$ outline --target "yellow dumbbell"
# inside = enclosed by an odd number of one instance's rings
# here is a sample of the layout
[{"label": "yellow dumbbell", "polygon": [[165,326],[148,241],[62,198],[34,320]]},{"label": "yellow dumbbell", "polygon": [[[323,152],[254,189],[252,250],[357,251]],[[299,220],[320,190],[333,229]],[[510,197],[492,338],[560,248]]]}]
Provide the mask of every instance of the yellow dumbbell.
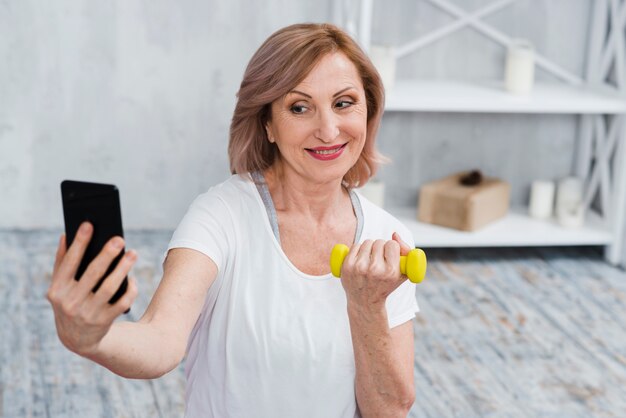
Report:
[{"label": "yellow dumbbell", "polygon": [[[407,276],[412,283],[420,283],[424,279],[427,265],[427,261],[425,253],[422,249],[417,248],[412,250],[405,256],[400,256],[400,269],[401,273]],[[330,258],[330,265],[332,274],[336,277],[340,277],[341,268],[345,258],[349,252],[349,247],[343,244],[336,244],[333,248]]]}]

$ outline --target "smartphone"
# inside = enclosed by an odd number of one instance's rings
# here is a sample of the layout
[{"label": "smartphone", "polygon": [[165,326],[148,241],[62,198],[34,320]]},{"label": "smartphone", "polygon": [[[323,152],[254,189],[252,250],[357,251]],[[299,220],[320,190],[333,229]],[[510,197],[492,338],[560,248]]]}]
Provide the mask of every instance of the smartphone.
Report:
[{"label": "smartphone", "polygon": [[[61,189],[67,248],[71,245],[81,224],[86,221],[90,222],[93,226],[93,234],[76,273],[75,280],[79,280],[82,276],[90,262],[97,256],[107,242],[114,236],[123,236],[119,191],[115,185],[85,182],[81,181],[66,180],[61,183]],[[96,292],[104,280],[114,269],[125,253],[124,248],[119,255],[115,258],[104,275],[91,291]],[[128,277],[125,277],[122,283],[108,303],[113,304],[125,293],[128,285]]]}]

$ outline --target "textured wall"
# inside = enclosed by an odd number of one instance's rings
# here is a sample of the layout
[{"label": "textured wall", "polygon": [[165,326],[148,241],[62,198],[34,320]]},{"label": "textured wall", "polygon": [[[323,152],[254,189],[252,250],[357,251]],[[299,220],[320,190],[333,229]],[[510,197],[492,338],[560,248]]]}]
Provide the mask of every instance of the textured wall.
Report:
[{"label": "textured wall", "polygon": [[121,191],[125,226],[133,228],[175,227],[193,197],[229,175],[226,153],[228,129],[237,91],[246,63],[259,44],[277,28],[300,21],[325,21],[328,15],[326,3],[273,0],[258,2],[239,0],[127,1],[78,2],[71,0],[44,2],[29,0],[8,0],[0,3],[0,228],[60,227],[62,223],[59,182],[66,178],[116,183]]},{"label": "textured wall", "polygon": [[[228,176],[226,152],[228,126],[238,85],[248,58],[266,37],[277,28],[298,21],[331,20],[332,1],[312,2],[221,0],[78,2],[67,0],[44,2],[29,0],[0,0],[0,228],[61,227],[62,219],[58,182],[67,178],[117,183],[121,191],[125,225],[129,228],[174,228],[193,197]],[[537,177],[559,177],[570,172],[576,128],[575,116],[424,114],[386,114],[380,134],[380,148],[396,161],[379,175],[389,184],[388,202],[414,204],[420,183],[460,169],[478,167],[512,182],[514,203],[526,200],[530,181]],[[589,4],[588,0],[523,0],[485,20],[512,35],[530,38],[538,49],[575,74],[582,74]],[[399,77],[476,79],[500,77],[503,71],[504,49],[468,28],[400,61]],[[373,41],[377,43],[401,43],[451,20],[424,0],[375,1]],[[489,3],[485,0],[455,0],[460,7],[472,10]],[[539,70],[538,79],[551,79]]]}]

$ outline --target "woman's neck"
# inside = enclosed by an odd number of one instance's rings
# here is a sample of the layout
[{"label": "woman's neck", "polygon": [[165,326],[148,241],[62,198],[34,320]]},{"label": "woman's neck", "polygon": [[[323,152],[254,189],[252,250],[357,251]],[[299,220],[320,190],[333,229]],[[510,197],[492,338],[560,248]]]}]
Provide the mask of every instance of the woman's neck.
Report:
[{"label": "woman's neck", "polygon": [[306,217],[320,221],[335,216],[346,204],[350,205],[348,192],[342,185],[342,178],[326,182],[317,182],[309,180],[288,168],[283,168],[280,163],[276,163],[263,173],[275,207],[277,212],[297,213]]}]

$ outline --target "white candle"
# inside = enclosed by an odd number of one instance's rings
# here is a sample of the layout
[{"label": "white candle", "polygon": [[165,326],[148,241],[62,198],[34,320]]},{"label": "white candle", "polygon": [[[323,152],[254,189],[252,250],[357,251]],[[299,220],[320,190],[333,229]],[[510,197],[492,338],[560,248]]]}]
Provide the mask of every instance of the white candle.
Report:
[{"label": "white candle", "polygon": [[559,224],[564,227],[569,228],[578,228],[583,226],[584,222],[584,211],[583,204],[579,202],[579,204],[564,208],[563,208],[558,212],[557,217]]},{"label": "white candle", "polygon": [[557,189],[556,202],[556,215],[559,222],[562,226],[569,227],[579,227],[583,225],[584,221],[583,194],[583,185],[581,180],[575,177],[568,177],[559,181]]},{"label": "white candle", "polygon": [[520,39],[516,39],[509,45],[507,53],[505,75],[505,86],[508,91],[515,94],[526,94],[531,91],[534,80],[534,50],[532,44],[528,41]]},{"label": "white candle", "polygon": [[369,54],[370,58],[380,75],[384,86],[386,90],[390,90],[394,86],[396,71],[396,63],[395,50],[392,46],[371,45]]},{"label": "white candle", "polygon": [[556,208],[557,212],[562,209],[568,207],[578,204],[582,201],[582,181],[575,177],[567,177],[562,179],[558,182],[556,202]]},{"label": "white candle", "polygon": [[555,186],[554,182],[537,180],[532,183],[531,188],[529,209],[529,213],[533,218],[542,219],[550,218],[552,214]]},{"label": "white candle", "polygon": [[385,184],[381,181],[377,180],[371,180],[363,186],[359,188],[360,193],[373,203],[380,207],[383,207],[384,203]]}]

